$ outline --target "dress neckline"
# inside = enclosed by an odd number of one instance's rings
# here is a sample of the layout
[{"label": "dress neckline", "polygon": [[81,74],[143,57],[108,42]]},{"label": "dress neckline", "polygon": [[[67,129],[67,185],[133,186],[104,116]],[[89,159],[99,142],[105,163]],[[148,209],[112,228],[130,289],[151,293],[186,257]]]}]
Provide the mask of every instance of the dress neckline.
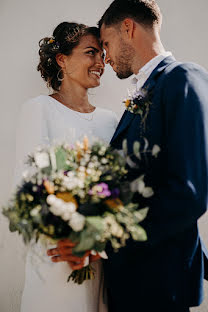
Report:
[{"label": "dress neckline", "polygon": [[58,107],[62,108],[67,111],[70,111],[76,114],[84,115],[88,116],[92,115],[97,111],[97,107],[95,107],[95,109],[91,112],[86,113],[77,111],[70,108],[66,106],[56,99],[52,97],[49,95],[44,95],[50,99],[54,102],[58,104]]}]

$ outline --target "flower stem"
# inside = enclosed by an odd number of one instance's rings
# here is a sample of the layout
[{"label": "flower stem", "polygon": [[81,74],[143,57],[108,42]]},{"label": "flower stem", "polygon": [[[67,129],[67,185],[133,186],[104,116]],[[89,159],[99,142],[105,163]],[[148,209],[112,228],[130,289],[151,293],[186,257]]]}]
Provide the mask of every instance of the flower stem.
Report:
[{"label": "flower stem", "polygon": [[71,280],[75,282],[73,283],[81,284],[86,280],[93,280],[95,277],[95,269],[90,265],[87,266],[82,268],[83,269],[78,270],[74,270],[70,275],[68,278],[67,282],[69,282]]}]

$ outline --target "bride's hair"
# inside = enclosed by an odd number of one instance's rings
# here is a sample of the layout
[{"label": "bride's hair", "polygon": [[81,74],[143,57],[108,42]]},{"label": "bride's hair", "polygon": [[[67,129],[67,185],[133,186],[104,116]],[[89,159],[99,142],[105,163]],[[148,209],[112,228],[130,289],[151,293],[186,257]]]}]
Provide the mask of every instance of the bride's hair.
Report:
[{"label": "bride's hair", "polygon": [[89,27],[83,24],[65,22],[61,22],[55,29],[52,37],[45,37],[39,41],[39,52],[40,60],[37,69],[41,73],[41,77],[47,82],[48,87],[50,87],[57,91],[59,90],[63,76],[61,68],[56,61],[56,55],[59,53],[66,55],[70,55],[75,47],[79,44],[81,37],[88,35],[92,35],[99,39],[99,29],[96,27]]}]

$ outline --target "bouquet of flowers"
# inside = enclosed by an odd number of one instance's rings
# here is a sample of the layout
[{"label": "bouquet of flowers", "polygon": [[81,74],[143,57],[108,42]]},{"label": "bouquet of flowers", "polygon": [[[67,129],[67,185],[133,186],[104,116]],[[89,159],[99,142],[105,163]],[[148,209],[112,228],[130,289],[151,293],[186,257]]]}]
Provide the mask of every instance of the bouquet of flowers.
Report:
[{"label": "bouquet of flowers", "polygon": [[[23,173],[23,179],[8,207],[2,213],[10,220],[10,231],[18,231],[23,237],[25,244],[35,237],[37,241],[42,235],[55,241],[66,238],[76,243],[72,251],[74,255],[81,257],[88,251],[99,253],[105,251],[106,245],[109,241],[115,251],[121,248],[131,236],[135,241],[145,241],[147,237],[145,231],[139,224],[147,215],[148,208],[138,210],[138,204],[131,203],[134,192],[130,184],[124,179],[127,173],[126,166],[126,157],[122,156],[119,152],[100,142],[96,142],[89,147],[88,138],[84,137],[83,143],[77,142],[74,146],[63,144],[40,148],[28,158],[28,171]],[[80,270],[73,271],[69,278],[80,284],[85,280],[94,278],[94,272],[92,267],[89,265]],[[137,182],[137,189],[145,198],[152,195],[152,190],[144,185],[143,176]]]}]

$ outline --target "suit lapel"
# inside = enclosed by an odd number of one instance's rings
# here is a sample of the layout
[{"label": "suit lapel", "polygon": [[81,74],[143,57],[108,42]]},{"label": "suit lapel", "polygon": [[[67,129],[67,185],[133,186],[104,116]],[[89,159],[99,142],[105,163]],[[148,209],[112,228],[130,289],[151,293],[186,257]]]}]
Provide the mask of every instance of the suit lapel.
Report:
[{"label": "suit lapel", "polygon": [[[165,69],[174,62],[175,62],[175,59],[174,58],[170,56],[171,57],[166,57],[154,70],[151,74],[150,76],[145,83],[143,87],[145,89],[149,92],[153,90],[156,84],[156,82],[158,78]],[[125,111],[122,117],[114,134],[112,138],[110,143],[112,143],[117,137],[121,135],[123,131],[127,129],[130,125],[132,121],[137,115],[129,112],[130,111]]]},{"label": "suit lapel", "polygon": [[134,119],[136,115],[126,110],[123,115],[121,119],[113,136],[111,140],[111,144],[127,127],[128,127],[133,119]]}]

